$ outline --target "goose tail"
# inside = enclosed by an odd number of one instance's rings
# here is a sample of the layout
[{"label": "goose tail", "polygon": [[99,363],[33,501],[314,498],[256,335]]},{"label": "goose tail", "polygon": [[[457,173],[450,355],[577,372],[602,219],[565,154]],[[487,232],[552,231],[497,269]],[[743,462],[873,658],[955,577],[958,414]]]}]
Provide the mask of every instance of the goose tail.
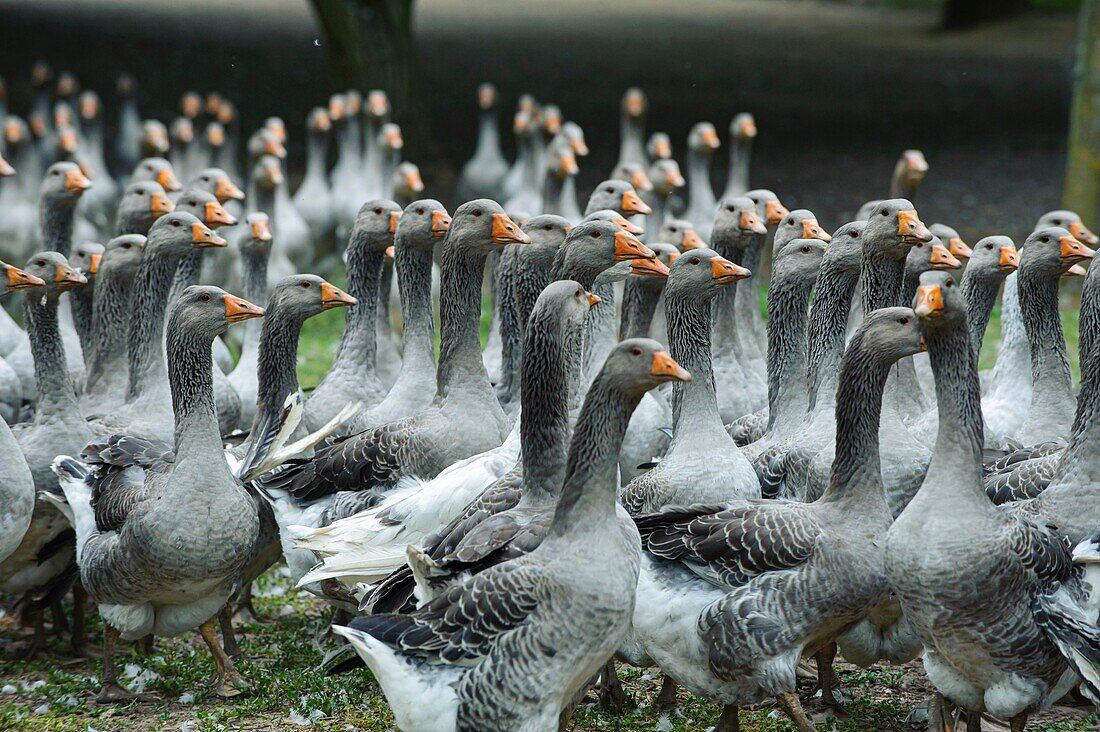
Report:
[{"label": "goose tail", "polygon": [[1033,611],[1039,626],[1050,641],[1057,647],[1068,664],[1082,679],[1082,692],[1095,703],[1100,703],[1100,630],[1095,623],[1096,612],[1087,613],[1081,598],[1060,583],[1055,583],[1050,589],[1036,596],[1033,602]]},{"label": "goose tail", "polygon": [[76,552],[78,565],[82,557],[83,546],[88,538],[97,531],[94,513],[92,506],[92,489],[91,484],[93,477],[87,465],[67,455],[60,455],[55,458],[52,464],[52,469],[57,476],[63,499],[55,493],[44,493],[43,498],[50,501],[70,520],[76,533]]}]

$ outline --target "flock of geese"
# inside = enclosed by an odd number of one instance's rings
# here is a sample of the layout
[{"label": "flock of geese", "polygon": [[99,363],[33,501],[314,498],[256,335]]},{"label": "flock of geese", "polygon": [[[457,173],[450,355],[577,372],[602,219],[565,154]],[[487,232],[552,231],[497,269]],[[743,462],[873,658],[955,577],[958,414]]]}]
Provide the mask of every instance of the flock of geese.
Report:
[{"label": "flock of geese", "polygon": [[[47,611],[56,629],[69,624],[60,601],[71,593],[73,653],[83,653],[85,604],[92,602],[105,623],[101,703],[136,699],[117,677],[116,646],[199,630],[215,662],[214,693],[229,698],[249,688],[235,666],[234,608],[247,613],[252,580],[284,560],[295,582],[337,608],[333,631],[350,643],[324,661],[328,674],[370,667],[403,730],[558,730],[594,683],[608,704],[623,704],[615,663],[657,668],[665,675],[657,705],[676,705],[677,685],[724,707],[718,731],[738,730],[738,707],[774,700],[800,732],[815,729],[796,692],[800,661],[813,658],[824,704],[839,705],[834,657],[864,666],[922,658],[936,695],[927,704],[930,730],[980,729],[983,712],[1023,731],[1028,717],[1074,690],[1100,699],[1100,434],[1100,268],[1082,269],[1098,240],[1071,211],[1045,213],[1023,243],[992,235],[968,247],[951,226],[923,223],[912,203],[929,165],[916,149],[900,156],[888,191],[830,234],[808,209],[788,210],[773,192],[748,186],[755,120],[743,113],[730,124],[728,180],[720,197],[711,186],[711,161],[722,140],[709,122],[690,129],[682,174],[668,134],[646,134],[647,97],[633,88],[622,98],[619,164],[582,204],[574,182],[587,147],[582,128],[524,95],[512,120],[518,156],[511,165],[502,154],[495,87],[479,87],[480,128],[475,155],[463,169],[453,213],[426,197],[383,92],[337,94],[307,116],[306,174],[294,193],[287,188],[285,124],[274,116],[243,140],[234,106],[218,94],[187,93],[171,126],[140,118],[134,79],[118,79],[118,140],[107,150],[101,98],[39,62],[31,75],[38,94],[25,120],[1,108],[0,243],[3,294],[23,292],[21,324],[0,308],[0,592],[22,596],[22,618],[35,629],[28,654],[42,649]],[[333,366],[309,395],[297,383],[297,347],[304,321],[336,308],[349,308]],[[1059,282],[1084,276],[1080,316],[1081,384],[1075,392],[1059,312]],[[1000,292],[1003,335],[994,369],[979,373],[976,358]],[[487,346],[481,342],[483,276],[488,267],[493,316]],[[304,269],[346,267],[347,292]]]}]

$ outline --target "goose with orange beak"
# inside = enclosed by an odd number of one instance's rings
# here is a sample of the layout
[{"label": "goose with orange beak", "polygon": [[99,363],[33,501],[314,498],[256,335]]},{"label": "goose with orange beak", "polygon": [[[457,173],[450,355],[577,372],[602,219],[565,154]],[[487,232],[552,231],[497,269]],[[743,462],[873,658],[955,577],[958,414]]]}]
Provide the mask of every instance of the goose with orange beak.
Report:
[{"label": "goose with orange beak", "polygon": [[757,129],[754,117],[749,113],[739,113],[731,121],[729,127],[730,149],[726,188],[721,198],[726,198],[745,195],[749,189],[749,168],[751,157],[752,145],[757,133]]},{"label": "goose with orange beak", "polygon": [[477,144],[472,158],[463,166],[456,194],[457,200],[467,200],[480,197],[497,198],[501,197],[501,184],[508,171],[508,164],[500,147],[499,114],[499,95],[495,86],[490,83],[482,83],[477,90],[477,102],[479,110],[479,120]]},{"label": "goose with orange beak", "polygon": [[709,242],[712,229],[717,200],[710,181],[710,169],[714,151],[720,146],[719,138],[713,124],[706,122],[700,122],[691,129],[688,138],[685,165],[688,188],[688,204],[683,217],[691,221],[704,240]]},{"label": "goose with orange beak", "polygon": [[620,125],[620,146],[617,164],[628,163],[644,165],[647,160],[644,147],[645,138],[646,115],[648,108],[648,100],[643,90],[635,86],[626,90],[621,100]]},{"label": "goose with orange beak", "polygon": [[294,205],[309,227],[315,246],[326,253],[334,247],[332,239],[335,229],[334,201],[327,174],[328,152],[333,131],[333,122],[325,108],[318,106],[311,110],[306,120],[306,172],[299,187],[293,194]]}]

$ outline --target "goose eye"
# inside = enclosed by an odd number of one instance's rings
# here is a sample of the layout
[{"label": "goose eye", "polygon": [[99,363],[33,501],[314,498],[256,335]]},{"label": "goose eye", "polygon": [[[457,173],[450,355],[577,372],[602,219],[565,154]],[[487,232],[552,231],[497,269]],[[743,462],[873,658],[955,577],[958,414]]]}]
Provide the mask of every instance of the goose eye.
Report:
[{"label": "goose eye", "polygon": [[853,230],[849,232],[849,236],[854,239],[859,237],[859,232],[855,230]]},{"label": "goose eye", "polygon": [[61,173],[55,169],[53,172],[52,170],[52,175],[57,176]]},{"label": "goose eye", "polygon": [[203,293],[205,294],[201,295],[201,300],[205,302],[209,302],[211,298],[209,294]]},{"label": "goose eye", "polygon": [[985,248],[990,251],[993,249],[993,245],[991,244],[987,244]]},{"label": "goose eye", "polygon": [[37,260],[36,265],[40,267],[45,267],[47,263],[46,262],[45,260]]},{"label": "goose eye", "polygon": [[129,249],[131,248],[131,244],[129,243],[125,243],[121,246],[125,249]]},{"label": "goose eye", "polygon": [[478,209],[473,212],[474,217],[478,217],[482,216],[482,210]]},{"label": "goose eye", "polygon": [[635,356],[641,356],[643,352],[641,348],[636,346],[632,348],[632,354]]},{"label": "goose eye", "polygon": [[1049,237],[1044,236],[1039,240],[1043,243],[1047,243],[1050,241]]},{"label": "goose eye", "polygon": [[188,205],[193,207],[196,206],[197,206],[197,201],[193,200],[192,200],[188,202]]},{"label": "goose eye", "polygon": [[375,207],[374,212],[377,215],[381,215],[382,213],[382,209],[380,208],[376,208]]},{"label": "goose eye", "polygon": [[883,209],[881,212],[882,217],[883,216],[887,216],[889,215],[889,211],[887,209]]},{"label": "goose eye", "polygon": [[614,189],[609,187],[605,189],[605,192],[609,193],[613,193],[614,191]]},{"label": "goose eye", "polygon": [[581,296],[582,292],[579,288],[575,293],[575,296],[579,298]]},{"label": "goose eye", "polygon": [[793,218],[791,218],[787,220],[787,224],[790,225],[794,225],[795,221]]},{"label": "goose eye", "polygon": [[178,227],[181,225],[179,220],[178,219],[172,221],[172,226],[177,227]]},{"label": "goose eye", "polygon": [[416,212],[417,212],[417,214],[423,215],[425,212],[426,211],[422,208],[418,208]]},{"label": "goose eye", "polygon": [[903,317],[899,319],[899,323],[903,325],[908,325],[910,321],[909,317]]},{"label": "goose eye", "polygon": [[601,232],[599,231],[595,231],[592,235],[593,238],[600,238],[601,236]]},{"label": "goose eye", "polygon": [[547,224],[544,228],[547,231],[551,231],[552,229],[552,225]]},{"label": "goose eye", "polygon": [[669,230],[674,233],[678,232],[678,228],[674,226],[670,227],[669,226]]},{"label": "goose eye", "polygon": [[697,257],[693,257],[691,261],[693,265],[696,265],[700,263],[700,259]]},{"label": "goose eye", "polygon": [[812,250],[811,249],[808,245],[802,247],[802,252],[804,253],[808,253]]},{"label": "goose eye", "polygon": [[953,280],[949,279],[948,279],[945,284],[946,285],[944,286],[949,288],[954,286],[953,284]]}]

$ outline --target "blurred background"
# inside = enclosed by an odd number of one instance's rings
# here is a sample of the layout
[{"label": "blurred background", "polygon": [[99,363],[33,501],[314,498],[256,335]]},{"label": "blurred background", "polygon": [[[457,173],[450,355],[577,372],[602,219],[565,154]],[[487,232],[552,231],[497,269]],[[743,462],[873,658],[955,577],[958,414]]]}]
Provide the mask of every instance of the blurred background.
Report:
[{"label": "blurred background", "polygon": [[[1040,213],[1063,204],[1075,63],[1079,53],[1091,67],[1091,106],[1100,106],[1100,52],[1085,42],[1100,32],[1092,7],[1076,0],[936,0],[836,2],[817,0],[182,0],[0,0],[0,72],[8,81],[11,111],[24,114],[33,96],[28,73],[35,59],[48,59],[56,70],[70,69],[106,100],[110,126],[115,75],[129,70],[139,82],[142,116],[171,121],[184,90],[217,90],[238,103],[246,136],[269,115],[282,115],[290,128],[291,184],[302,169],[304,116],[336,90],[386,88],[405,132],[405,156],[420,166],[429,194],[450,203],[457,171],[473,151],[477,123],[476,86],[482,80],[498,84],[506,113],[523,91],[561,107],[566,118],[582,125],[592,154],[581,160],[580,199],[613,168],[618,150],[619,101],[625,87],[638,84],[649,94],[648,131],[666,131],[681,162],[687,130],[698,120],[712,121],[722,135],[735,112],[753,112],[759,131],[752,159],[752,186],[773,188],[789,208],[808,207],[829,230],[848,220],[865,199],[884,196],[898,152],[912,146],[923,150],[931,166],[918,202],[923,219],[954,224],[969,242],[989,233],[1026,234]],[[1074,156],[1087,172],[1072,199],[1089,226],[1097,224],[1100,114],[1094,110]],[[715,156],[714,182],[725,180],[725,150]]]}]

